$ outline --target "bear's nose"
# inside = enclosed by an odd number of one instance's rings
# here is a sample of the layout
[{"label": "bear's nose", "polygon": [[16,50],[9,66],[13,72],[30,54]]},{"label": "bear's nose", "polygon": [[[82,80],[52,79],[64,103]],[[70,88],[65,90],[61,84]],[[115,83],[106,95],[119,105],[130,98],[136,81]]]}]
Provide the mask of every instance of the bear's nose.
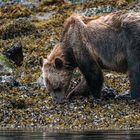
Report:
[{"label": "bear's nose", "polygon": [[57,93],[55,92],[61,92],[61,88],[59,87],[54,89],[53,88],[53,92]]},{"label": "bear's nose", "polygon": [[53,91],[51,92],[51,96],[54,104],[60,104],[65,102],[65,95],[61,88],[57,88],[53,89]]}]

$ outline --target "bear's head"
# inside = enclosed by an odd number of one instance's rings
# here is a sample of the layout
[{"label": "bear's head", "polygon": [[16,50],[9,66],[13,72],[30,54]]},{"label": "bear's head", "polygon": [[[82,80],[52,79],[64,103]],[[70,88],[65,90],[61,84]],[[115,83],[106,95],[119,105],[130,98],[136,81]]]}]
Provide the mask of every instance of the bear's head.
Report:
[{"label": "bear's head", "polygon": [[57,44],[51,52],[49,56],[45,60],[42,56],[40,59],[40,63],[43,75],[43,77],[44,83],[52,98],[54,103],[63,103],[67,94],[67,92],[70,82],[74,68],[65,60],[64,54],[63,54],[61,49],[60,44]]}]

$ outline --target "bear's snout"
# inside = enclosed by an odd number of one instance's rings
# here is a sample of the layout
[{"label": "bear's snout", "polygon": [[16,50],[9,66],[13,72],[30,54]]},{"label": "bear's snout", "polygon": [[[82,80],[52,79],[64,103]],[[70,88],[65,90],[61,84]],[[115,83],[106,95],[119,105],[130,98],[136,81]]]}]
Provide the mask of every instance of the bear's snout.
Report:
[{"label": "bear's snout", "polygon": [[66,102],[65,95],[63,91],[59,88],[56,88],[58,89],[54,89],[51,93],[51,96],[54,104],[62,104],[62,103]]}]

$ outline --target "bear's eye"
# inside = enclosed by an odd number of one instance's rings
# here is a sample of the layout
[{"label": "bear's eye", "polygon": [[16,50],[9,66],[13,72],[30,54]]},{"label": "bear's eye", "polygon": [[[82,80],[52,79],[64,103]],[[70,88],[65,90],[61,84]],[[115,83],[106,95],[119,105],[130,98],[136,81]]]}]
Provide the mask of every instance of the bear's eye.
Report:
[{"label": "bear's eye", "polygon": [[57,69],[61,69],[63,66],[63,62],[60,58],[56,58],[55,61],[55,66]]}]

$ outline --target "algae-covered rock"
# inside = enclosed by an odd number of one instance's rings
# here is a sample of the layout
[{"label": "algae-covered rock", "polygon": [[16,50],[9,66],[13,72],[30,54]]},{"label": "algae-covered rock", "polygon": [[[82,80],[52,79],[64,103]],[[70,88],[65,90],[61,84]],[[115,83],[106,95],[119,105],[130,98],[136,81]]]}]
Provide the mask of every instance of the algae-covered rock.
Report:
[{"label": "algae-covered rock", "polygon": [[7,58],[5,58],[7,57],[1,54],[0,55],[0,75],[2,73],[6,73],[4,74],[8,73],[12,73],[14,68],[14,64]]},{"label": "algae-covered rock", "polygon": [[36,32],[37,30],[34,24],[33,25],[30,21],[23,19],[17,19],[19,20],[15,20],[10,23],[10,24],[3,26],[0,30],[0,39],[6,40],[7,39],[14,39],[12,38],[23,36],[32,34]]}]

